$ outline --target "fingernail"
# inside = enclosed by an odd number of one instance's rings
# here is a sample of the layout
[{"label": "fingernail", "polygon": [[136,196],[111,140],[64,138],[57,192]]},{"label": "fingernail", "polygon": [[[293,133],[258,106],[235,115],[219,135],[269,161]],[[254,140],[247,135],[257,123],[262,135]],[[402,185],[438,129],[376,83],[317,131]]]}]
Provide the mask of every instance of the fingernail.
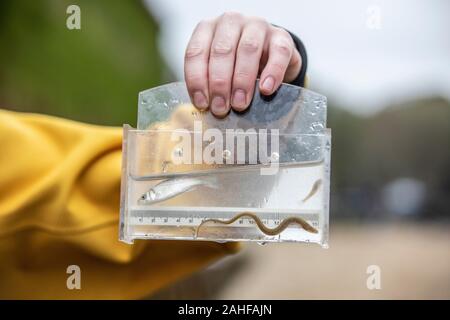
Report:
[{"label": "fingernail", "polygon": [[267,76],[262,85],[262,89],[267,92],[272,92],[275,82],[273,77],[271,76]]},{"label": "fingernail", "polygon": [[234,107],[244,107],[246,103],[246,96],[245,91],[241,89],[239,89],[235,90],[232,100],[232,103]]},{"label": "fingernail", "polygon": [[226,109],[226,102],[224,98],[220,96],[215,96],[212,100],[211,104],[211,108],[214,114],[215,113],[219,113],[217,114],[223,113]]},{"label": "fingernail", "polygon": [[195,106],[201,108],[207,108],[208,104],[205,95],[200,91],[195,91],[193,97]]}]

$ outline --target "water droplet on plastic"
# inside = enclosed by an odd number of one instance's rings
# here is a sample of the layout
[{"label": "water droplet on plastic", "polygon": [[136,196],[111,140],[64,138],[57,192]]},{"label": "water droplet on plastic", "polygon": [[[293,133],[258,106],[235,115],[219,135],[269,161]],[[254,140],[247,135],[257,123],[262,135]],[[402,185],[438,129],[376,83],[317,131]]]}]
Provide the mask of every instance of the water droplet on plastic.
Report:
[{"label": "water droplet on plastic", "polygon": [[271,155],[270,161],[273,162],[275,162],[279,160],[279,153],[277,152],[273,152]]},{"label": "water droplet on plastic", "polygon": [[318,99],[317,99],[313,101],[314,103],[314,104],[318,105],[322,103],[322,100]]},{"label": "water droplet on plastic", "polygon": [[224,150],[222,154],[224,159],[229,159],[231,156],[231,151],[229,150]]},{"label": "water droplet on plastic", "polygon": [[315,122],[311,124],[311,129],[316,130],[322,130],[324,128],[322,123],[318,122]]},{"label": "water droplet on plastic", "polygon": [[162,169],[163,173],[166,173],[168,171],[169,161],[164,161],[162,164]]},{"label": "water droplet on plastic", "polygon": [[177,157],[182,157],[183,155],[183,149],[181,148],[176,148],[174,151],[174,156]]}]

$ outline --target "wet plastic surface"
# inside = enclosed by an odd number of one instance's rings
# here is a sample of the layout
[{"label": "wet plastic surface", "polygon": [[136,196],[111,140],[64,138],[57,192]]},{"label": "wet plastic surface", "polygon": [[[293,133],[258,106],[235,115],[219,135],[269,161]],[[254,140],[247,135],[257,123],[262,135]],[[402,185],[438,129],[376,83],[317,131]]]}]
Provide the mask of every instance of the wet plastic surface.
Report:
[{"label": "wet plastic surface", "polygon": [[[194,240],[280,242],[286,241],[319,243],[326,248],[328,244],[328,214],[331,140],[330,130],[326,129],[326,98],[309,90],[285,84],[272,97],[263,97],[257,91],[247,112],[239,114],[232,112],[225,119],[217,119],[209,112],[201,112],[191,105],[184,83],[173,83],[141,92],[139,98],[138,129],[124,125],[123,164],[120,234],[120,240],[130,243],[135,239],[173,239]],[[215,219],[223,222],[245,212],[250,214],[228,224],[206,220]],[[309,231],[297,221],[301,220],[313,228]]]}]

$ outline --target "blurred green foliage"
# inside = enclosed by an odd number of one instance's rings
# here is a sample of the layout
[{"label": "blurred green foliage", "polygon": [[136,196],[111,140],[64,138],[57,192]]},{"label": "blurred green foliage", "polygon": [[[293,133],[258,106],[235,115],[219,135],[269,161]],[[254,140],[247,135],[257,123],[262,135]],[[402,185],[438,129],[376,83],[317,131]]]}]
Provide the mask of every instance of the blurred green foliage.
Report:
[{"label": "blurred green foliage", "polygon": [[[62,0],[1,0],[0,8],[0,107],[14,110],[44,113],[97,124],[118,125],[125,123],[135,124],[136,118],[138,92],[170,80],[170,76],[157,49],[157,38],[158,27],[152,16],[140,1],[106,0],[78,0],[74,1]],[[66,26],[66,21],[69,16],[66,11],[70,4],[77,4],[81,9],[81,30],[69,30]]]}]

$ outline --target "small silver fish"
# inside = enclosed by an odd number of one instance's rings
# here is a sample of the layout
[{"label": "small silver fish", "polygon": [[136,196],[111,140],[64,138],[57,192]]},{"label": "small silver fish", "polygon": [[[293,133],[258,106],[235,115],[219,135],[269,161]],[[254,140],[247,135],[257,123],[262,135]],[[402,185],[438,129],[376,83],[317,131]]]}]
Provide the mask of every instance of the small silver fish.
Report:
[{"label": "small silver fish", "polygon": [[151,204],[167,200],[171,198],[175,197],[179,195],[193,190],[199,186],[206,186],[210,188],[217,188],[217,182],[215,177],[196,178],[184,177],[178,177],[176,178],[168,179],[161,182],[152,187],[152,188],[141,196],[138,201],[139,204]]},{"label": "small silver fish", "polygon": [[305,202],[313,196],[318,191],[322,184],[322,179],[319,179],[315,181],[310,191],[306,197],[301,201],[304,202]]}]

